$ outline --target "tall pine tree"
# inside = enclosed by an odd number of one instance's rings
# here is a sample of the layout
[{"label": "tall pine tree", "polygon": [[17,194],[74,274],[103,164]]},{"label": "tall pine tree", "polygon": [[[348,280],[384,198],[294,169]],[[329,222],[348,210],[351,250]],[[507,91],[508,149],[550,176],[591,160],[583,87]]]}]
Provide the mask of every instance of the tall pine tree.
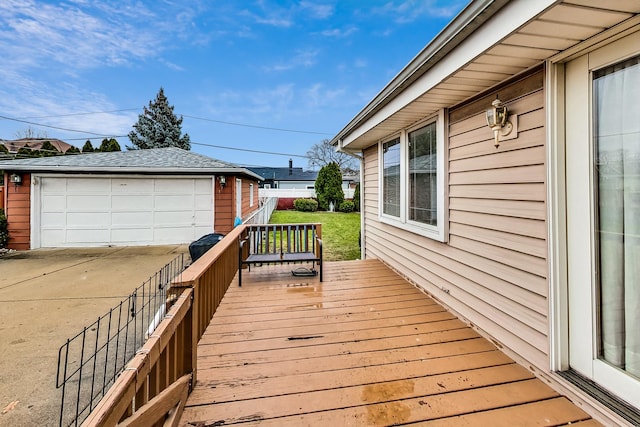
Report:
[{"label": "tall pine tree", "polygon": [[149,106],[144,108],[143,114],[140,114],[137,123],[133,125],[134,130],[129,133],[129,138],[133,145],[125,147],[130,150],[135,149],[145,149],[169,147],[173,146],[187,150],[190,150],[190,139],[188,134],[181,135],[181,126],[183,119],[181,115],[179,118],[173,112],[174,107],[169,104],[162,87],[161,87],[155,99],[149,102]]}]

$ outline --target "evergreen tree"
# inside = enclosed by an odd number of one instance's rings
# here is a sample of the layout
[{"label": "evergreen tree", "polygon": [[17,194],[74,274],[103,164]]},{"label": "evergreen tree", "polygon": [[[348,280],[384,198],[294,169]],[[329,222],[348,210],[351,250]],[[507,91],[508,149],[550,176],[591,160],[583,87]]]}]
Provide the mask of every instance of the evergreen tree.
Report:
[{"label": "evergreen tree", "polygon": [[342,189],[342,174],[339,165],[335,161],[323,166],[319,172],[315,184],[315,189],[319,204],[322,209],[328,210],[331,202],[334,206],[337,209],[344,200],[344,193]]},{"label": "evergreen tree", "polygon": [[63,154],[67,155],[74,154],[78,154],[81,152],[80,149],[75,146],[72,146]]},{"label": "evergreen tree", "polygon": [[353,201],[355,210],[358,211],[360,210],[360,183],[357,183],[355,188],[354,193],[352,200]]},{"label": "evergreen tree", "polygon": [[121,151],[121,148],[117,141],[113,138],[108,139],[106,137],[102,142],[98,150],[96,151],[105,152]]},{"label": "evergreen tree", "polygon": [[134,146],[126,146],[128,150],[137,149],[145,149],[169,147],[173,146],[187,150],[190,150],[190,138],[188,134],[182,135],[181,125],[183,120],[182,116],[178,117],[173,113],[174,107],[170,105],[162,87],[161,87],[154,101],[150,101],[148,107],[144,107],[144,113],[139,115],[138,122],[133,125],[134,130],[129,133],[129,138]]},{"label": "evergreen tree", "polygon": [[46,140],[46,142],[45,140],[40,148],[39,153],[40,158],[41,157],[47,157],[59,155],[60,153],[52,144],[50,141]]},{"label": "evergreen tree", "polygon": [[82,149],[82,153],[87,153],[94,152],[95,150],[90,140],[87,140],[83,146]]},{"label": "evergreen tree", "polygon": [[7,148],[4,144],[0,143],[0,154],[8,154],[9,152]]}]

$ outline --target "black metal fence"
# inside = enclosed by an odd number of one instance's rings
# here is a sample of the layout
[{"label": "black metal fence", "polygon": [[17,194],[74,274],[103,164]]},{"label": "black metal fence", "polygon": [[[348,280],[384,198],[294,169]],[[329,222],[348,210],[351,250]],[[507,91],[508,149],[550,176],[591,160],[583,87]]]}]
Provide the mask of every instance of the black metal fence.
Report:
[{"label": "black metal fence", "polygon": [[79,425],[90,413],[114,382],[123,369],[145,342],[164,317],[170,303],[171,293],[169,289],[172,282],[185,269],[185,257],[183,253],[170,262],[137,289],[128,297],[69,340],[59,348],[56,388],[61,388],[61,404],[59,426]]}]

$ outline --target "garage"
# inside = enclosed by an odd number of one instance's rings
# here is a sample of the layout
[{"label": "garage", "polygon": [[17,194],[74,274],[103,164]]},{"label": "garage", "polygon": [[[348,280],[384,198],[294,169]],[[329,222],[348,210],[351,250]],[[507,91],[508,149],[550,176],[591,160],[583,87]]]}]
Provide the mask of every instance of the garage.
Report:
[{"label": "garage", "polygon": [[212,193],[213,183],[211,178],[116,177],[77,177],[41,176],[35,175],[33,187],[35,197],[39,205],[34,205],[39,216],[34,217],[36,227],[41,231],[33,236],[40,236],[40,242],[34,241],[33,247],[75,247],[117,245],[148,245],[190,242],[213,230],[213,197]]},{"label": "garage", "polygon": [[174,147],[164,148],[18,159],[0,160],[0,172],[4,178],[2,189],[9,234],[8,248],[19,250],[60,247],[137,246],[190,243],[209,233],[225,234],[232,230],[237,218],[245,220],[261,207],[257,201],[260,176],[240,166]]}]

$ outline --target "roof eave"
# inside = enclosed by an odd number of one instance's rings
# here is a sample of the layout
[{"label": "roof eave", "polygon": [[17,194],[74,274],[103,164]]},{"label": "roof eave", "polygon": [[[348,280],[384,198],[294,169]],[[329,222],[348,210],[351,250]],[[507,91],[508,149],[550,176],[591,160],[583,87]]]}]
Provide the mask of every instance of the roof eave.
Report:
[{"label": "roof eave", "polygon": [[245,175],[260,181],[264,179],[260,175],[256,174],[245,168],[184,168],[180,167],[168,168],[152,168],[148,167],[144,168],[128,167],[86,167],[64,166],[48,166],[26,165],[4,165],[0,167],[6,170],[36,173],[83,173],[87,174],[91,173],[138,174],[161,174],[165,173],[178,174],[182,173],[187,174],[218,175],[222,174],[229,175]]},{"label": "roof eave", "polygon": [[415,57],[335,136],[331,139],[330,143],[335,146],[352,131],[379,111],[407,87],[409,86],[467,38],[474,31],[498,12],[510,0],[476,0],[471,2]]}]

